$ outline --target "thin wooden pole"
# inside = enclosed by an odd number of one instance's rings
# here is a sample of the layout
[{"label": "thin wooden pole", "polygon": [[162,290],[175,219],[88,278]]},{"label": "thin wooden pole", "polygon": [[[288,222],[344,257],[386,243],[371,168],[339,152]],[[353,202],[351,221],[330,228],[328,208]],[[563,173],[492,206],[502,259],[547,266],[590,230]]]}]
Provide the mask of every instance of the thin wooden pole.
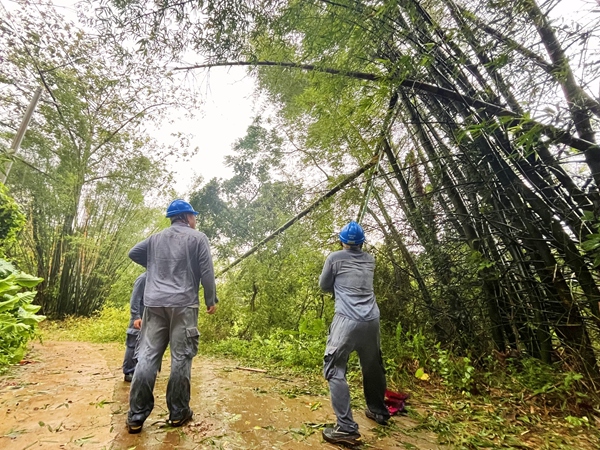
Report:
[{"label": "thin wooden pole", "polygon": [[[35,92],[33,97],[27,109],[20,126],[14,138],[8,155],[14,155],[18,152],[19,148],[29,124],[42,92],[42,88],[38,87]],[[13,163],[11,158],[5,165],[4,169],[0,175],[0,182],[5,183]]]}]

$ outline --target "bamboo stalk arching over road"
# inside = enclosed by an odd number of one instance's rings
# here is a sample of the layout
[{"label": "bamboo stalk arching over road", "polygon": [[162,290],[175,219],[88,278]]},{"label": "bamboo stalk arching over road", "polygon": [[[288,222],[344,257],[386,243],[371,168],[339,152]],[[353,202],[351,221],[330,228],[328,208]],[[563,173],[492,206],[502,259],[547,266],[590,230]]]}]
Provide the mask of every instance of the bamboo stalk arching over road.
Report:
[{"label": "bamboo stalk arching over road", "polygon": [[261,247],[273,239],[309,213],[321,204],[327,199],[331,197],[341,190],[377,163],[379,159],[376,154],[370,161],[349,175],[345,179],[312,203],[306,208],[294,217],[288,221],[268,236],[263,239],[242,255],[222,270],[217,273],[215,277],[219,277],[248,257],[254,253]]},{"label": "bamboo stalk arching over road", "polygon": [[326,67],[321,67],[310,64],[302,64],[290,62],[264,61],[226,61],[220,62],[179,67],[172,70],[189,70],[225,66],[265,66],[286,67],[332,74],[368,81],[382,81],[388,79],[393,79],[394,83],[403,88],[412,89],[425,92],[462,103],[474,108],[483,110],[487,113],[496,117],[503,117],[514,118],[510,126],[521,127],[524,131],[535,130],[549,138],[553,142],[567,145],[582,152],[596,184],[600,187],[600,146],[587,140],[579,138],[560,128],[523,117],[521,114],[498,105],[477,99],[467,95],[460,94],[459,92],[416,80],[405,78],[398,80],[393,77],[379,74],[342,70]]}]

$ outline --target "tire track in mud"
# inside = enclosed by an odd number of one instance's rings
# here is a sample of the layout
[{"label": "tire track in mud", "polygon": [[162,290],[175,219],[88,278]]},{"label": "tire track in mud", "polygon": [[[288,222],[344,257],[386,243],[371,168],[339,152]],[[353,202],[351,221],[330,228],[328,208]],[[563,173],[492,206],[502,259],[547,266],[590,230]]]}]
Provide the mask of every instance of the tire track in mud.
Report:
[{"label": "tire track in mud", "polygon": [[[29,448],[64,449],[86,448],[103,450],[238,449],[335,449],[339,447],[323,442],[320,431],[313,424],[333,423],[335,419],[327,395],[313,395],[306,381],[300,378],[286,379],[271,377],[267,374],[236,370],[234,361],[200,356],[194,359],[191,406],[195,414],[191,422],[180,428],[166,426],[168,416],[165,393],[169,370],[169,358],[165,357],[155,388],[155,407],[140,435],[128,435],[125,425],[128,403],[129,383],[124,382],[120,368],[123,354],[118,345],[68,342],[35,343],[29,359],[33,363],[17,367],[9,376],[0,377],[0,448],[8,450],[24,450]],[[394,424],[387,428],[377,427],[358,410],[354,413],[367,447],[373,449],[400,449],[413,448],[427,450],[440,448],[433,433],[410,432],[417,423],[406,417],[393,418]]]}]

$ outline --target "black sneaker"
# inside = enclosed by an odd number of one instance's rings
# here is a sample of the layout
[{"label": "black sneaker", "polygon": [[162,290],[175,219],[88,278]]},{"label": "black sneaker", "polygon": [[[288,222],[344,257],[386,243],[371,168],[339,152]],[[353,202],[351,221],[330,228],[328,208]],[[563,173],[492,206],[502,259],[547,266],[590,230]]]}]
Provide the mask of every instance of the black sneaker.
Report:
[{"label": "black sneaker", "polygon": [[133,377],[133,374],[125,374],[124,377],[124,381],[127,382],[131,382]]},{"label": "black sneaker", "polygon": [[366,417],[376,422],[381,425],[387,425],[388,423],[389,417],[387,417],[383,415],[372,412],[371,410],[367,408],[365,412]]},{"label": "black sneaker", "polygon": [[193,418],[193,412],[190,408],[190,410],[188,410],[188,414],[181,419],[177,420],[173,420],[169,419],[167,423],[171,426],[174,427],[178,427],[182,426]]},{"label": "black sneaker", "polygon": [[129,434],[137,434],[141,432],[142,431],[143,423],[142,421],[130,421],[128,418],[127,422],[126,422]]},{"label": "black sneaker", "polygon": [[340,444],[349,446],[353,447],[358,446],[362,444],[361,435],[357,431],[353,432],[347,432],[340,430],[338,426],[334,428],[326,428],[322,431],[322,435],[325,441],[334,444]]}]

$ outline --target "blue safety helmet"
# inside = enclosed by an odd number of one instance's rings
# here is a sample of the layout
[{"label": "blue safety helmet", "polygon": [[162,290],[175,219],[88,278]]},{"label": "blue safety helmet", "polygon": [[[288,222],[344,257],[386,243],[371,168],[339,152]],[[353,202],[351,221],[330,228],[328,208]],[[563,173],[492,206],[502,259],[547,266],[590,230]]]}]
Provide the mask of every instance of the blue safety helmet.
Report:
[{"label": "blue safety helmet", "polygon": [[343,227],[339,234],[339,238],[342,243],[349,245],[358,245],[362,244],[365,240],[365,235],[363,230],[361,226],[355,221],[350,221],[347,225]]},{"label": "blue safety helmet", "polygon": [[198,215],[199,213],[193,209],[190,203],[180,199],[175,199],[177,200],[172,201],[168,207],[166,213],[166,217],[169,218],[180,214],[187,213]]}]

